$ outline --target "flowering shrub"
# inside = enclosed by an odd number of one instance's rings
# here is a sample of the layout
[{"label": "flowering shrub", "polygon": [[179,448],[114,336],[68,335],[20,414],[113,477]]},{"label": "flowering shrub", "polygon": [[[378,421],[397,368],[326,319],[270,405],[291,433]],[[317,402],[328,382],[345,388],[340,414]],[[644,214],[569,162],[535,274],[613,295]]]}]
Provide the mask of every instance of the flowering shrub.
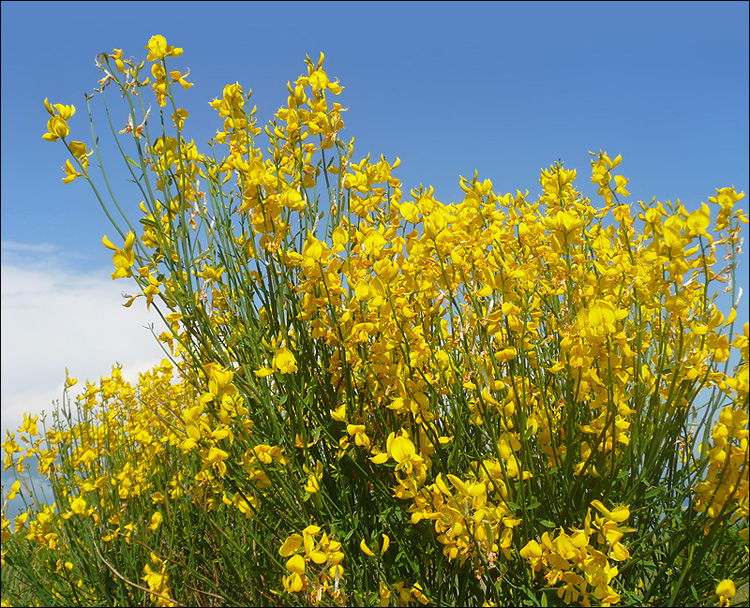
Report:
[{"label": "flowering shrub", "polygon": [[[355,158],[353,143],[341,139],[343,106],[334,101],[343,88],[308,56],[307,73],[288,86],[288,102],[262,130],[242,86],[230,84],[212,104],[222,126],[203,152],[187,135],[189,113],[177,105],[178,88],[193,86],[170,63],[183,52],[154,35],[145,62],[124,58],[121,49],[97,58],[103,76],[96,91],[104,100],[114,90],[122,94],[128,118],[111,129],[141,198],[140,213],[120,205],[104,171],[95,177],[89,159],[100,150],[69,138],[75,107],[44,102],[50,115],[45,140],[60,140],[70,153],[63,181],[88,180],[118,235],[102,242],[113,252],[114,279],[129,278],[135,290],[125,306],[144,299],[166,322],[159,339],[169,357],[131,385],[118,370],[66,402],[42,434],[34,417],[4,442],[5,466],[22,473],[32,455],[53,486],[55,505],[34,504],[12,524],[3,516],[3,599],[12,603],[34,598],[42,605],[519,605],[685,605],[717,600],[728,605],[748,564],[748,325],[734,334],[735,308],[721,313],[714,294],[726,285],[731,293],[744,213],[734,206],[745,195],[724,187],[693,212],[670,202],[627,204],[627,179],[616,172],[622,158],[593,153],[592,178],[601,200],[593,203],[576,189],[577,172],[556,164],[541,172],[542,196],[495,193],[489,179],[461,178],[464,200],[444,205],[429,187],[404,194],[395,172],[400,160]],[[156,95],[156,117],[146,99]]]}]

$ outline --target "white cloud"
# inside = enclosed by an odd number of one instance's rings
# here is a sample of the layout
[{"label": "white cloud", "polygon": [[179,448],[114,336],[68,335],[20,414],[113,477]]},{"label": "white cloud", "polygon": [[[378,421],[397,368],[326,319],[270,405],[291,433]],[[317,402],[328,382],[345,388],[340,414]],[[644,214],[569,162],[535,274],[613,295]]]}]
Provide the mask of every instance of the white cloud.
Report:
[{"label": "white cloud", "polygon": [[141,298],[130,308],[124,308],[121,293],[134,286],[125,279],[113,281],[107,268],[85,273],[75,269],[67,257],[50,245],[29,245],[2,242],[0,323],[2,352],[0,368],[3,440],[7,429],[14,430],[23,422],[23,413],[52,412],[52,401],[61,400],[66,366],[72,377],[79,378],[79,384],[72,389],[73,396],[86,379],[94,380],[110,375],[113,363],[121,363],[127,380],[135,381],[138,375],[160,361],[164,355],[152,334],[145,326],[152,324],[159,334],[162,321],[155,312],[147,312]]}]

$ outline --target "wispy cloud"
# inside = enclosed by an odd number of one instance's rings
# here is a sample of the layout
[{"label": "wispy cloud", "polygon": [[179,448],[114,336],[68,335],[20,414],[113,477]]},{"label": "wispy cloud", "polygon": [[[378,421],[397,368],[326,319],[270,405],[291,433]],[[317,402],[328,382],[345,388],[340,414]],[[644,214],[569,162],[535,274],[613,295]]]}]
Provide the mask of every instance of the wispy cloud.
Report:
[{"label": "wispy cloud", "polygon": [[66,366],[72,377],[95,380],[110,375],[113,363],[122,363],[124,375],[131,380],[163,358],[163,352],[146,326],[152,324],[160,331],[160,319],[154,312],[148,313],[140,300],[129,309],[123,307],[122,292],[132,287],[126,280],[112,281],[108,267],[85,273],[76,268],[67,254],[48,244],[31,245],[2,241],[0,318],[2,354],[0,368],[3,439],[6,429],[15,430],[22,422],[24,412],[35,414],[42,410],[51,411],[51,402],[61,399]]}]

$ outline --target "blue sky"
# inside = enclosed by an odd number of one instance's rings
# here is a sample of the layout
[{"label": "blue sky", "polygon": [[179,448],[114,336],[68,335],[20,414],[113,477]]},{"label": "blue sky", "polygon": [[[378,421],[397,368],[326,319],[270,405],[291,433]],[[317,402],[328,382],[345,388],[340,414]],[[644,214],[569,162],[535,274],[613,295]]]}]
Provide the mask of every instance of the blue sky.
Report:
[{"label": "blue sky", "polygon": [[[286,83],[305,72],[304,57],[326,53],[326,71],[346,88],[338,100],[347,108],[345,138],[355,137],[355,158],[370,153],[403,160],[398,172],[406,192],[421,183],[434,186],[436,197],[444,202],[460,200],[459,175],[492,179],[497,193],[528,189],[538,195],[540,171],[559,159],[579,172],[579,187],[591,197],[589,150],[623,155],[622,173],[630,179],[631,200],[679,200],[692,209],[726,185],[748,193],[748,2],[459,3],[231,2],[2,2],[2,180],[2,372],[3,428],[17,426],[20,408],[37,412],[59,396],[67,365],[74,376],[97,379],[117,360],[133,373],[158,360],[161,354],[143,325],[149,321],[144,311],[121,308],[120,293],[130,285],[109,280],[111,255],[101,244],[102,234],[115,235],[83,179],[63,186],[64,147],[41,140],[48,116],[42,101],[77,105],[78,112],[70,122],[74,139],[91,139],[82,94],[92,91],[100,75],[93,64],[96,53],[122,47],[126,56],[145,58],[144,44],[157,32],[186,51],[175,63],[178,69],[190,68],[194,87],[179,98],[191,113],[188,127],[199,146],[213,135],[218,122],[207,103],[235,80],[252,89],[261,124],[287,100]],[[133,211],[141,199],[128,200],[129,189],[116,185]],[[747,320],[747,278],[740,320]],[[745,253],[741,275],[746,277],[748,265]]]}]

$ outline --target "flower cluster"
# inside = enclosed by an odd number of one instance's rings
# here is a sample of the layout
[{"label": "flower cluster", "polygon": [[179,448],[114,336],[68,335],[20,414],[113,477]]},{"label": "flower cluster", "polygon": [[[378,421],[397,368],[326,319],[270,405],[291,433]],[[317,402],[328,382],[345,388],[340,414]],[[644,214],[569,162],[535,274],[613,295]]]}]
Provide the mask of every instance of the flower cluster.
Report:
[{"label": "flower cluster", "polygon": [[279,556],[286,558],[285,567],[289,574],[283,578],[283,587],[291,593],[302,593],[307,595],[311,604],[318,605],[321,601],[323,595],[330,596],[336,604],[344,605],[346,598],[341,589],[344,570],[341,563],[344,559],[341,543],[331,539],[325,532],[318,538],[321,533],[321,527],[310,525],[303,530],[301,535],[296,533],[286,539],[279,550]]}]

